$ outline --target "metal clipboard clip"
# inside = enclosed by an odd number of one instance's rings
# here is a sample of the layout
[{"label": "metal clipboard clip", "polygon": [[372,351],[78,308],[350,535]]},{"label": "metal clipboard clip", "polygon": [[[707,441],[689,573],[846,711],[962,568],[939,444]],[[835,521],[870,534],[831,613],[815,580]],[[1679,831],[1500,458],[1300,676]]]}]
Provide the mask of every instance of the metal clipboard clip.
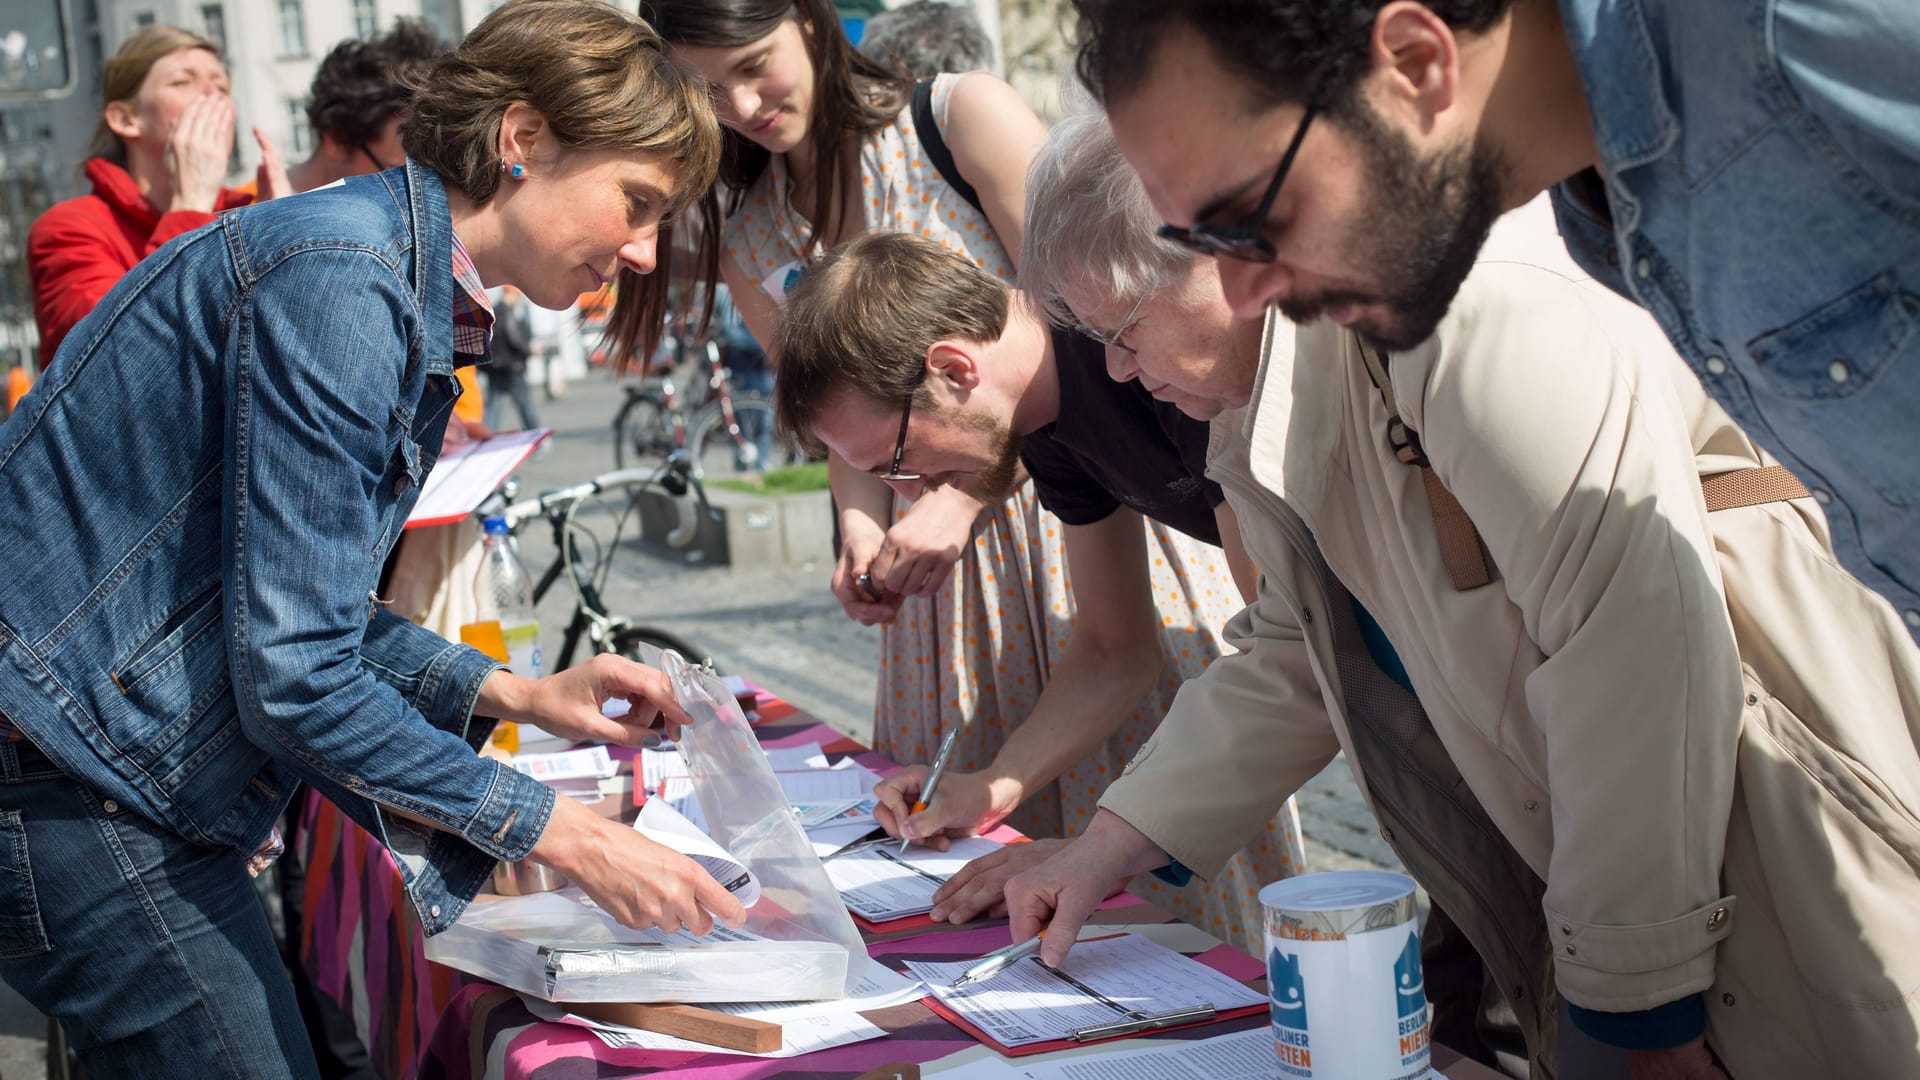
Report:
[{"label": "metal clipboard clip", "polygon": [[1087,1042],[1215,1018],[1216,1008],[1212,1003],[1201,1003],[1192,1006],[1156,1013],[1128,1012],[1126,1019],[1074,1028],[1069,1031],[1069,1035],[1075,1042]]}]

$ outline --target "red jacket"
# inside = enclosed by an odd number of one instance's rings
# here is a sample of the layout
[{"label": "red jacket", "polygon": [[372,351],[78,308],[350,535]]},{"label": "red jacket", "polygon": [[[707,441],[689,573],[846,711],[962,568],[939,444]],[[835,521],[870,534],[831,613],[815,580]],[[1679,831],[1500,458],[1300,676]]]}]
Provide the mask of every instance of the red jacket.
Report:
[{"label": "red jacket", "polygon": [[[196,211],[159,212],[139,191],[129,172],[105,159],[95,157],[84,163],[94,193],[58,203],[38,218],[29,231],[27,250],[42,368],[50,363],[66,335],[130,269],[168,240],[213,221],[213,215]],[[224,210],[251,203],[252,195],[222,188],[215,209]]]}]

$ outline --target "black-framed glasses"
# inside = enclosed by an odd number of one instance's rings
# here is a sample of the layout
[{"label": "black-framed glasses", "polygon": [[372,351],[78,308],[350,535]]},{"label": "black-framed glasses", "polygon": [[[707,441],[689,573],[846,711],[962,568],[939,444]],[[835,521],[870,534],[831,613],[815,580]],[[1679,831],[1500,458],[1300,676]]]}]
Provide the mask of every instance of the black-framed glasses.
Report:
[{"label": "black-framed glasses", "polygon": [[922,479],[922,474],[914,473],[904,473],[900,471],[913,404],[914,393],[910,390],[905,398],[902,409],[899,429],[888,472],[879,475],[879,479],[890,482],[903,481],[910,481]]},{"label": "black-framed glasses", "polygon": [[1265,220],[1292,165],[1311,123],[1321,108],[1317,97],[1308,103],[1299,126],[1284,153],[1257,209],[1241,221],[1233,224],[1217,224],[1198,222],[1188,228],[1164,223],[1157,228],[1157,235],[1181,245],[1201,255],[1226,257],[1248,262],[1271,263],[1278,256],[1271,242],[1263,234]]},{"label": "black-framed glasses", "polygon": [[1131,355],[1136,354],[1136,350],[1121,340],[1127,331],[1131,329],[1135,323],[1137,314],[1147,298],[1147,294],[1143,293],[1123,319],[1118,329],[1108,334],[1093,328],[1076,318],[1073,323],[1072,329],[1077,333],[1109,348],[1117,348]]}]

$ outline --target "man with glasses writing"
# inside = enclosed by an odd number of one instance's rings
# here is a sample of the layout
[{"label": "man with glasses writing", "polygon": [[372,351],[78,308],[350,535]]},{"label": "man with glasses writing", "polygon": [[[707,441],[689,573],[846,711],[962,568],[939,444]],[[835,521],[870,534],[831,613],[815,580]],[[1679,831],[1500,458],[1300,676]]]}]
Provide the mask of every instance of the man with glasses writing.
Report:
[{"label": "man with glasses writing", "polygon": [[[1209,425],[1179,404],[1180,394],[1109,378],[1108,368],[1140,352],[1257,354],[1260,326],[1238,324],[1221,308],[1210,326],[1186,319],[1187,284],[1154,282],[1117,309],[1115,322],[1088,326],[1061,309],[1056,327],[1039,303],[938,244],[907,234],[871,234],[838,248],[807,273],[781,312],[774,351],[782,360],[774,397],[783,429],[802,443],[831,450],[910,497],[950,484],[986,500],[1001,498],[1027,469],[1043,504],[1061,519],[1076,609],[1046,613],[1050,623],[1072,621],[1072,633],[1033,711],[1004,737],[991,762],[958,762],[944,774],[930,807],[910,815],[927,770],[911,765],[879,785],[877,817],[890,833],[944,848],[949,838],[986,831],[1057,782],[1103,787],[1112,776],[1075,767],[1097,747],[1137,737],[1120,726],[1161,680],[1183,680],[1219,653],[1218,629],[1253,591],[1253,575],[1220,489],[1203,476]],[[1272,829],[1234,856],[1239,867],[1212,900],[1198,887],[1173,894],[1179,914],[1243,945],[1259,945],[1256,887],[1299,870],[1297,827],[1287,806]],[[1178,579],[1149,554],[1142,516],[1226,551],[1236,584]],[[1044,842],[1011,846],[971,877],[993,885],[1057,845]],[[988,905],[944,896],[936,915],[963,922]],[[898,602],[856,581],[873,608]]]}]

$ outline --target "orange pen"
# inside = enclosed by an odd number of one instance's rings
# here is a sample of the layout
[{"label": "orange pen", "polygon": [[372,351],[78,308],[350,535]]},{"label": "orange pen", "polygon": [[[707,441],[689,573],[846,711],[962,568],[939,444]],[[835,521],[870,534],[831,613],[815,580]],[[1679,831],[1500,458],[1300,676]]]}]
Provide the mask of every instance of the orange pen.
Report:
[{"label": "orange pen", "polygon": [[[910,815],[920,813],[926,809],[934,796],[936,787],[949,762],[960,728],[954,727],[943,739],[937,752],[925,784],[913,805]],[[903,854],[911,840],[904,834],[899,850]],[[902,823],[903,835],[905,830],[905,822]]]}]

